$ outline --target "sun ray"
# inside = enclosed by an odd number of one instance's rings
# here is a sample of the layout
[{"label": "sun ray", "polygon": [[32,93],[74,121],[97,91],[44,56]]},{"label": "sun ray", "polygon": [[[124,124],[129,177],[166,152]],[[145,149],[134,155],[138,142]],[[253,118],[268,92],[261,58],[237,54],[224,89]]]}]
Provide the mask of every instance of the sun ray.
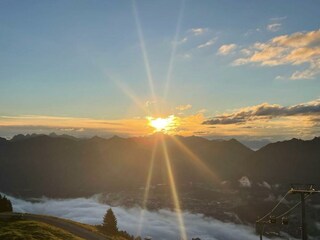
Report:
[{"label": "sun ray", "polygon": [[216,183],[219,183],[220,181],[219,177],[211,171],[209,167],[205,164],[203,162],[199,157],[195,154],[184,144],[178,139],[177,138],[177,137],[169,135],[180,148],[183,151],[193,160],[192,163],[193,164],[197,167],[201,169],[206,176],[207,176]]},{"label": "sun ray", "polygon": [[180,236],[182,240],[188,240],[187,235],[181,209],[178,193],[176,187],[174,176],[171,165],[171,162],[169,156],[168,151],[165,140],[162,135],[162,137],[161,140],[166,166],[169,179],[169,182],[175,210],[177,214],[178,223],[179,223]]},{"label": "sun ray", "polygon": [[142,205],[142,208],[140,214],[138,228],[136,236],[140,236],[141,234],[144,218],[145,211],[147,202],[148,202],[149,195],[151,183],[152,178],[153,174],[154,163],[157,149],[158,143],[157,138],[155,138],[155,140],[152,152],[150,164],[147,178]]},{"label": "sun ray", "polygon": [[164,91],[164,98],[165,100],[168,94],[169,88],[169,87],[171,79],[173,68],[174,63],[174,59],[176,52],[177,45],[179,36],[183,13],[184,12],[185,0],[182,0],[178,18],[177,23],[176,30],[174,38],[172,45],[172,48],[169,63],[166,79]]},{"label": "sun ray", "polygon": [[103,65],[98,62],[91,60],[92,64],[96,65],[103,73],[105,77],[112,82],[128,97],[133,101],[138,108],[144,112],[144,114],[148,115],[152,114],[146,109],[145,104],[141,102],[141,101],[134,93],[125,83],[121,81],[113,74],[103,67]]},{"label": "sun ray", "polygon": [[135,0],[132,0],[133,6],[133,12],[135,20],[136,26],[138,33],[139,40],[145,66],[145,68],[148,80],[150,90],[152,95],[153,101],[156,101],[156,94],[155,94],[153,78],[149,60],[146,48],[143,34],[140,21],[139,19],[138,12]]},{"label": "sun ray", "polygon": [[112,79],[113,81],[124,94],[128,97],[134,102],[136,106],[144,112],[144,114],[148,115],[151,114],[145,106],[145,104],[141,102],[141,101],[127,85],[119,81]]}]

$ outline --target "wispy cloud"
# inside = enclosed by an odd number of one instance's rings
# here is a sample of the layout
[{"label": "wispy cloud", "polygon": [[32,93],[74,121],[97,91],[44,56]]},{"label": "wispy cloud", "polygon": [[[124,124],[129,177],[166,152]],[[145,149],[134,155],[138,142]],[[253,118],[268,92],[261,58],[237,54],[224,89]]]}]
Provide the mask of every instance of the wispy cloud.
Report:
[{"label": "wispy cloud", "polygon": [[283,20],[284,20],[288,17],[284,16],[282,17],[277,17],[271,18],[269,19],[270,23],[266,27],[267,30],[271,32],[276,32],[280,30],[281,29]]},{"label": "wispy cloud", "polygon": [[208,32],[210,30],[207,28],[193,28],[188,31],[189,32],[191,33],[195,36],[199,36],[204,34]]},{"label": "wispy cloud", "polygon": [[237,47],[237,45],[235,44],[228,44],[220,46],[220,48],[218,50],[217,54],[220,55],[227,55],[233,52]]},{"label": "wispy cloud", "polygon": [[277,22],[285,20],[287,17],[288,16],[284,16],[280,17],[276,17],[270,18],[270,21]]},{"label": "wispy cloud", "polygon": [[187,42],[188,41],[188,37],[184,37],[178,41],[177,40],[177,44],[182,44]]},{"label": "wispy cloud", "polygon": [[248,55],[244,57],[236,59],[233,63],[233,65],[242,65],[251,63],[258,64],[262,66],[272,66],[287,65],[296,66],[304,64],[309,65],[306,69],[292,73],[289,78],[294,80],[299,79],[311,79],[320,74],[320,30],[314,30],[316,31],[304,32],[297,32],[290,35],[282,35],[275,37],[264,43],[258,42],[246,48]]},{"label": "wispy cloud", "polygon": [[214,44],[217,40],[217,38],[214,38],[204,43],[197,46],[197,48],[200,48],[198,49],[208,47]]},{"label": "wispy cloud", "polygon": [[176,107],[176,110],[183,111],[187,110],[192,108],[192,105],[191,104],[187,104],[185,105],[181,105]]},{"label": "wispy cloud", "polygon": [[268,31],[275,32],[279,31],[282,25],[281,23],[273,23],[268,25],[266,26],[268,27],[266,27]]}]

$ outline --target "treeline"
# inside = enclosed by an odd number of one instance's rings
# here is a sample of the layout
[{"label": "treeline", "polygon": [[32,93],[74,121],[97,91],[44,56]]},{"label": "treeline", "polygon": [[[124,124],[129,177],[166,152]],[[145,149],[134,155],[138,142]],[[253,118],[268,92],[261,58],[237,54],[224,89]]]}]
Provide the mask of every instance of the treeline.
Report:
[{"label": "treeline", "polygon": [[12,204],[10,200],[5,197],[7,196],[2,196],[0,193],[0,212],[11,212],[13,211]]}]

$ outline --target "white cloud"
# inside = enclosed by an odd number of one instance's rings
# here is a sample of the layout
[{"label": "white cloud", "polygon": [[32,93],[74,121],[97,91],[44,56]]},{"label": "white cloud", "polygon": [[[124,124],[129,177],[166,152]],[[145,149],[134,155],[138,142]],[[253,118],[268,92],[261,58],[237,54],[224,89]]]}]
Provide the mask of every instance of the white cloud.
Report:
[{"label": "white cloud", "polygon": [[315,76],[320,74],[320,58],[310,63],[310,67],[309,68],[302,71],[297,71],[292,74],[290,78],[293,80],[302,79],[313,79]]},{"label": "white cloud", "polygon": [[281,35],[273,38],[266,42],[257,42],[249,47],[245,48],[248,55],[244,57],[234,60],[233,65],[242,65],[252,63],[258,64],[262,66],[271,66],[288,65],[295,66],[305,64],[307,64],[307,68],[301,71],[294,72],[290,77],[290,79],[312,79],[320,74],[320,29],[315,31],[305,32],[297,32],[290,35]]},{"label": "white cloud", "polygon": [[203,34],[208,32],[210,30],[207,28],[193,28],[188,31],[190,32],[195,36],[199,36]]},{"label": "white cloud", "polygon": [[217,38],[214,38],[204,43],[197,46],[197,48],[203,48],[208,47],[212,45],[216,42]]},{"label": "white cloud", "polygon": [[242,49],[241,48],[240,53],[246,56],[250,56],[248,55],[252,54],[252,51],[248,49],[244,49],[246,48]]},{"label": "white cloud", "polygon": [[186,37],[182,38],[179,42],[178,40],[177,44],[182,44],[187,42],[189,40],[187,39],[189,38]]},{"label": "white cloud", "polygon": [[[102,203],[98,200],[102,197],[98,195],[90,198],[62,199],[52,199],[42,198],[37,201],[31,202],[8,196],[13,204],[14,211],[19,212],[25,212],[39,214],[50,215],[73,220],[94,225],[102,223],[103,215],[110,206]],[[236,240],[240,239],[255,240],[256,236],[253,228],[247,226],[221,222],[215,219],[206,217],[201,214],[194,214],[187,212],[183,212],[183,217],[187,233],[190,239],[197,236],[203,240],[216,240],[220,239],[229,240]],[[175,239],[179,239],[179,225],[177,221],[176,213],[165,209],[161,209],[157,211],[144,211],[144,220],[142,226],[141,234],[143,237],[148,236],[161,240]],[[138,229],[141,210],[140,208],[132,208],[112,207],[113,210],[118,220],[118,225],[121,230],[125,230],[131,234],[136,235]]]},{"label": "white cloud", "polygon": [[235,44],[225,44],[227,45],[223,45],[218,49],[218,53],[216,54],[221,55],[227,55],[231,53],[231,52],[237,48],[237,45]]},{"label": "white cloud", "polygon": [[281,23],[273,23],[268,25],[266,26],[268,27],[266,27],[268,31],[275,32],[279,31],[282,25]]}]

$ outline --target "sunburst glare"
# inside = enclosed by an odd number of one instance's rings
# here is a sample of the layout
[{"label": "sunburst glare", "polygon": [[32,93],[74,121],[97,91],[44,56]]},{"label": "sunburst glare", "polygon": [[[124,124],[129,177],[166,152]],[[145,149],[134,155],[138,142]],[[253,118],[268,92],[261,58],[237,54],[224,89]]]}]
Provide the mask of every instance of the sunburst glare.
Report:
[{"label": "sunburst glare", "polygon": [[156,118],[152,117],[147,117],[148,123],[149,126],[153,127],[155,132],[159,132],[168,133],[171,131],[172,131],[179,125],[179,121],[178,118],[173,115],[171,115],[166,118],[162,118],[160,117]]},{"label": "sunburst glare", "polygon": [[149,167],[147,179],[145,188],[143,200],[142,204],[142,208],[140,214],[138,227],[137,232],[137,236],[140,236],[141,234],[142,227],[144,222],[144,218],[145,210],[147,205],[151,183],[152,177],[153,176],[154,164],[157,148],[157,139],[155,139],[155,145],[154,145],[151,157],[150,165]]},{"label": "sunburst glare", "polygon": [[180,232],[180,236],[181,240],[188,240],[183,217],[179,199],[178,192],[176,186],[174,174],[172,168],[170,159],[166,143],[164,139],[163,138],[161,139],[165,161],[168,175],[171,192],[172,197],[175,210],[177,214],[177,218],[179,225]]}]

